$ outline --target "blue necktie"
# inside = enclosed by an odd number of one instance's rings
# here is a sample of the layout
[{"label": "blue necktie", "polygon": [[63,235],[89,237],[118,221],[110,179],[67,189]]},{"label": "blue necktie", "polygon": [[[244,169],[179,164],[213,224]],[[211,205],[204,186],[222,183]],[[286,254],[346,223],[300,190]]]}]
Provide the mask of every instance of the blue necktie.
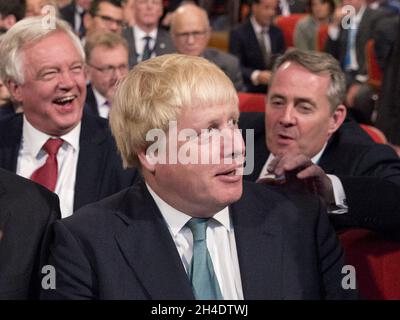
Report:
[{"label": "blue necktie", "polygon": [[344,70],[350,70],[351,68],[351,51],[355,46],[355,39],[357,31],[357,30],[354,26],[350,26],[352,27],[348,30],[347,38],[346,53],[343,68],[344,66]]},{"label": "blue necktie", "polygon": [[150,48],[150,42],[152,38],[149,36],[145,36],[147,37],[142,38],[146,41],[143,53],[142,60],[143,61],[150,59],[152,52],[152,50]]},{"label": "blue necktie", "polygon": [[199,300],[221,300],[223,299],[217,279],[214,270],[211,258],[207,246],[206,234],[207,224],[209,219],[196,218],[192,218],[187,224],[193,235],[193,255],[189,271],[189,278],[192,284],[193,291],[196,299]]}]

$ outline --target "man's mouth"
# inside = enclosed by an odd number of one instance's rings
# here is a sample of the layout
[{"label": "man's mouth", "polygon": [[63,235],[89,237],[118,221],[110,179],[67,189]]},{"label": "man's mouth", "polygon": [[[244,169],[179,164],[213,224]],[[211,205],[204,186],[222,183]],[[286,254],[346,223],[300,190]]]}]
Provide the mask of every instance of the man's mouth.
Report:
[{"label": "man's mouth", "polygon": [[216,174],[216,176],[232,176],[239,175],[241,171],[242,167],[243,166],[236,166],[227,169]]},{"label": "man's mouth", "polygon": [[70,96],[58,98],[53,100],[53,103],[59,105],[64,106],[72,102],[76,97],[75,95],[72,95]]}]

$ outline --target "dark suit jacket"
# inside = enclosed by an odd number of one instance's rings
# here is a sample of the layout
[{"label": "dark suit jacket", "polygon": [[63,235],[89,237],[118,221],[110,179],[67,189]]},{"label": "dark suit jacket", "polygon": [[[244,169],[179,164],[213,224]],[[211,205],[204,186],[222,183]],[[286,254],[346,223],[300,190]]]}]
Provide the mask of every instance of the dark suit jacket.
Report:
[{"label": "dark suit jacket", "polygon": [[[76,176],[74,203],[74,211],[86,204],[97,201],[118,191],[131,185],[136,177],[136,170],[123,170],[121,160],[117,153],[115,143],[108,127],[108,121],[91,115],[83,114],[80,138],[80,146]],[[0,167],[16,173],[16,168],[19,148],[22,137],[22,116],[21,114],[0,122]]]},{"label": "dark suit jacket", "polygon": [[[256,70],[271,70],[272,64],[266,66],[255,32],[249,18],[246,21],[230,32],[229,52],[235,55],[239,58],[245,86],[249,92],[258,92],[265,93],[267,89],[265,85],[254,86],[251,81],[251,74]],[[271,42],[271,46],[272,54],[276,56],[283,53],[285,50],[285,45],[283,33],[277,26],[271,25],[269,29],[269,34]],[[270,60],[273,62],[274,58]]]},{"label": "dark suit jacket", "polygon": [[214,48],[207,48],[203,54],[204,58],[212,62],[218,66],[230,79],[233,83],[237,91],[243,91],[244,89],[243,84],[243,80],[241,72],[240,65],[239,61],[237,57]]},{"label": "dark suit jacket", "polygon": [[60,217],[58,197],[43,187],[30,181],[4,170],[0,168],[0,286],[0,299],[27,299],[38,298],[41,279],[41,269],[48,256],[48,242],[52,223]]},{"label": "dark suit jacket", "polygon": [[61,18],[69,23],[73,30],[74,30],[75,26],[75,10],[76,12],[75,5],[75,1],[73,1],[73,2],[64,7],[60,9],[60,14]]},{"label": "dark suit jacket", "polygon": [[[299,13],[305,13],[307,10],[307,6],[306,1],[302,0],[287,0],[289,7],[290,14]],[[277,10],[277,14],[280,15],[281,13],[281,8],[279,4],[278,5]]]},{"label": "dark suit jacket", "polygon": [[87,94],[85,102],[84,110],[85,112],[95,116],[99,116],[97,101],[94,94],[91,83],[90,85],[89,83],[87,86]]},{"label": "dark suit jacket", "polygon": [[[155,55],[158,56],[165,54],[172,53],[176,52],[172,41],[169,34],[165,29],[159,28],[157,33],[157,37],[154,49]],[[130,27],[123,30],[122,36],[127,40],[129,48],[129,67],[132,68],[138,63],[137,59],[138,55],[135,46],[135,41],[134,36],[133,29],[134,28]]]},{"label": "dark suit jacket", "polygon": [[[374,143],[366,133],[352,120],[346,120],[336,133],[331,137],[325,150],[322,155],[318,164],[326,173],[338,176],[343,185],[349,208],[349,213],[341,215],[330,215],[337,229],[345,227],[363,227],[378,231],[391,231],[398,232],[400,228],[400,160],[390,146]],[[265,144],[264,113],[242,113],[240,119],[240,126],[242,130],[254,128],[255,132],[254,147],[254,172],[250,175],[244,177],[248,180],[256,181],[269,155]]]},{"label": "dark suit jacket", "polygon": [[[49,263],[57,268],[57,283],[56,290],[43,291],[42,298],[54,299],[194,299],[190,283],[166,223],[143,182],[139,182],[132,187],[102,201],[86,207],[55,225],[55,239]],[[341,289],[343,259],[342,250],[317,198],[301,198],[289,200],[262,185],[245,183],[243,197],[229,208],[234,226],[244,299],[342,299],[352,297],[354,293]]]},{"label": "dark suit jacket", "polygon": [[[356,72],[360,75],[367,75],[366,61],[365,50],[367,41],[372,38],[374,33],[376,22],[382,17],[388,13],[380,10],[374,10],[367,7],[363,15],[359,25],[356,36],[356,41],[355,46],[357,62],[358,62],[359,68]],[[345,60],[347,43],[347,39],[349,31],[340,26],[340,30],[338,39],[333,40],[328,36],[325,47],[326,52],[331,54],[343,65]]]}]

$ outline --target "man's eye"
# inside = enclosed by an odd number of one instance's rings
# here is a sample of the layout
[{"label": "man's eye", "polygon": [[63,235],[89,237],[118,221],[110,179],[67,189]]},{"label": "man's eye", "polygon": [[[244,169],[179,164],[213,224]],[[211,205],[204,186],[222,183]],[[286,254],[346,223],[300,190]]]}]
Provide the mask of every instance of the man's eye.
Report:
[{"label": "man's eye", "polygon": [[313,109],[312,108],[310,105],[305,104],[301,104],[297,106],[297,110],[298,108],[299,112],[304,113],[311,113]]},{"label": "man's eye", "polygon": [[47,71],[43,73],[42,73],[40,77],[41,78],[45,80],[49,80],[54,78],[57,74],[57,71]]},{"label": "man's eye", "polygon": [[82,71],[83,67],[82,65],[79,65],[72,67],[71,70],[76,73],[80,73]]},{"label": "man's eye", "polygon": [[284,101],[282,100],[271,100],[271,105],[275,107],[279,107],[284,105]]}]

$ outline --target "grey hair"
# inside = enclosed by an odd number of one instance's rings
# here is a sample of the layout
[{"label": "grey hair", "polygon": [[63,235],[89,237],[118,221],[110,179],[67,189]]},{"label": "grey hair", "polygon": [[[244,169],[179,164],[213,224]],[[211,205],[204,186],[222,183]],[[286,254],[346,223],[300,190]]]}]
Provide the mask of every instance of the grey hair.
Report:
[{"label": "grey hair", "polygon": [[326,53],[313,51],[306,51],[298,49],[290,49],[277,59],[274,65],[271,82],[272,83],[274,77],[279,67],[288,62],[292,62],[303,67],[314,74],[323,75],[329,75],[330,79],[331,80],[326,94],[331,107],[331,112],[335,111],[338,106],[344,102],[346,91],[345,76],[338,61],[331,55]]},{"label": "grey hair", "polygon": [[68,23],[59,19],[55,19],[54,26],[49,25],[47,21],[48,17],[37,16],[39,17],[31,17],[21,20],[8,30],[1,42],[0,47],[0,78],[6,85],[10,79],[11,80],[19,84],[24,84],[24,75],[21,54],[22,49],[28,45],[35,44],[48,35],[53,32],[63,32],[68,35],[82,57],[83,62],[85,59],[85,54],[79,39],[73,32]]}]

